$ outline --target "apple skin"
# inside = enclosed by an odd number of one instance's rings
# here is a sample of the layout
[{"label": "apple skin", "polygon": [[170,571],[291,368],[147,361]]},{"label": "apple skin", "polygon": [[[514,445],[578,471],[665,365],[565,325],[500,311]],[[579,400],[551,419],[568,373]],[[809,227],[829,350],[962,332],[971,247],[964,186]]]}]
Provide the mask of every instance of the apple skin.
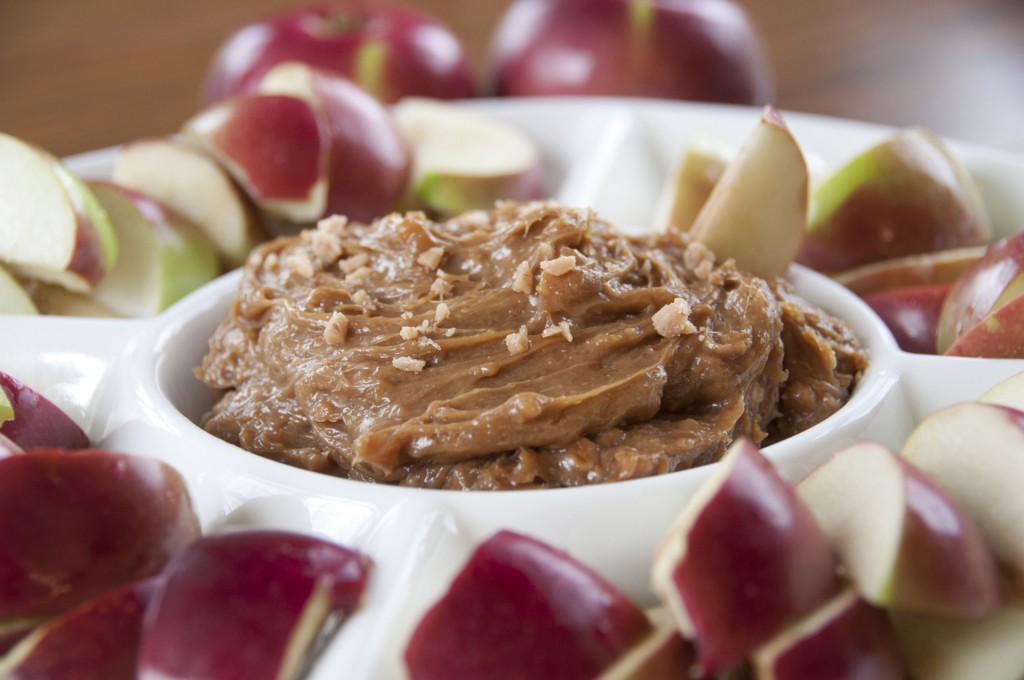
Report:
[{"label": "apple skin", "polygon": [[599,95],[648,97],[756,105],[763,105],[772,101],[774,88],[772,69],[761,34],[741,5],[723,0],[515,0],[504,14],[491,41],[490,76],[492,91],[499,96]]},{"label": "apple skin", "polygon": [[691,236],[711,249],[720,262],[731,257],[739,268],[763,277],[780,276],[786,273],[800,245],[806,221],[808,193],[808,170],[802,151],[780,114],[770,106],[764,109],[760,120],[723,173],[695,218],[689,230]]},{"label": "apple skin", "polygon": [[158,202],[137,191],[108,182],[91,181],[89,187],[111,219],[119,240],[122,256],[115,266],[92,292],[91,298],[121,316],[138,317],[157,314],[193,290],[217,277],[220,273],[219,259],[214,245],[197,227]]},{"label": "apple skin", "polygon": [[209,67],[203,87],[202,102],[206,106],[242,92],[253,91],[264,74],[279,63],[297,61],[347,77],[384,103],[393,103],[407,96],[421,96],[442,99],[471,98],[474,93],[474,75],[464,48],[455,34],[437,19],[411,6],[395,3],[346,2],[342,1],[302,7],[241,27],[222,44]]},{"label": "apple skin", "polygon": [[611,583],[563,552],[524,535],[503,530],[479,545],[440,600],[422,617],[405,650],[404,659],[412,680],[520,677],[554,680],[597,676],[652,629],[643,612]]},{"label": "apple skin", "polygon": [[700,488],[666,534],[655,555],[651,572],[654,591],[666,602],[684,636],[695,643],[699,671],[709,675],[736,667],[748,654],[796,620],[822,605],[840,590],[834,553],[814,518],[795,491],[748,438],[736,440],[721,460],[719,468]]},{"label": "apple skin", "polygon": [[972,246],[911,255],[872,263],[834,274],[834,279],[859,296],[895,289],[932,284],[953,283],[966,271],[968,267],[986,252],[988,246]]},{"label": "apple skin", "polygon": [[892,626],[885,611],[872,606],[859,597],[853,589],[847,589],[793,626],[788,628],[754,653],[752,659],[754,680],[806,680],[812,678],[833,678],[875,680],[904,680],[906,673]]},{"label": "apple skin", "polygon": [[79,680],[135,680],[136,664],[144,613],[160,582],[159,577],[151,577],[102,593],[58,617],[43,623],[0,660],[0,677],[21,680],[60,678]]},{"label": "apple skin", "polygon": [[1018,606],[1024,605],[1024,533],[1020,529],[1020,517],[1024,516],[1024,496],[1020,492],[1019,480],[1024,478],[1024,411],[992,403],[963,402],[939,410],[922,420],[906,439],[900,453],[942,487],[970,517],[1008,576],[1008,597]]},{"label": "apple skin", "polygon": [[972,520],[949,495],[912,464],[876,442],[859,442],[842,449],[798,484],[797,490],[828,538],[858,593],[875,606],[947,616],[980,617],[997,610],[1005,602],[1002,577],[994,556]]},{"label": "apple skin", "polygon": [[681,678],[690,678],[695,659],[695,654],[692,645],[680,635],[670,613],[663,608],[658,608],[648,614],[653,626],[649,634],[624,653],[615,663],[600,674],[596,680],[677,680]]},{"label": "apple skin", "polygon": [[998,307],[958,338],[945,352],[945,356],[954,356],[1019,359],[1024,357],[1024,293]]},{"label": "apple skin", "polygon": [[798,262],[816,270],[832,273],[876,262],[928,252],[988,244],[992,231],[978,188],[966,170],[938,138],[923,128],[907,128],[864,152],[840,168],[813,191],[806,234],[797,257]]},{"label": "apple skin", "polygon": [[[38,278],[81,292],[92,289],[114,265],[118,256],[117,239],[109,219],[83,182],[69,171],[61,161],[45,150],[12,136],[0,133],[0,259],[14,272],[26,278]],[[25,222],[25,215],[32,215],[32,223]]]},{"label": "apple skin", "polygon": [[157,574],[172,557],[197,537],[200,529],[182,478],[173,468],[156,460],[99,450],[36,449],[28,453],[0,459],[0,621],[59,614],[109,589]]},{"label": "apple skin", "polygon": [[139,680],[182,678],[269,680],[290,680],[296,677],[305,652],[329,612],[351,613],[359,604],[369,576],[370,561],[360,553],[317,537],[277,530],[249,530],[207,536],[191,544],[170,563],[164,573],[164,585],[157,592],[145,616],[139,656]]},{"label": "apple skin", "polygon": [[[939,318],[937,345],[939,353],[946,353],[961,336],[968,332],[1001,307],[1024,293],[1024,231],[995,243],[958,278],[948,296]],[[1018,330],[1021,322],[1019,315],[1005,317],[1008,321],[1016,318]],[[1003,352],[997,356],[1009,356]]]},{"label": "apple skin", "polygon": [[8,374],[0,372],[0,433],[22,449],[51,448],[81,449],[90,446],[90,440],[81,427],[62,410],[35,390]]},{"label": "apple skin", "polygon": [[878,315],[889,329],[902,351],[923,354],[935,354],[938,322],[943,304],[953,284],[940,283],[885,290],[866,295],[862,298]]}]

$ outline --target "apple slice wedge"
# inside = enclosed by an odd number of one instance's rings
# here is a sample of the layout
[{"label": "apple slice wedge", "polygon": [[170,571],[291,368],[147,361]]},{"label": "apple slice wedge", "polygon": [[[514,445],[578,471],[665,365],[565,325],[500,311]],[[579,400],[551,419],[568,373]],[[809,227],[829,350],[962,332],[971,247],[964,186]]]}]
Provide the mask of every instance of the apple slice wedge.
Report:
[{"label": "apple slice wedge", "polygon": [[51,315],[90,318],[115,318],[121,315],[98,301],[89,293],[74,292],[57,285],[36,281],[27,282],[26,289],[42,315]]},{"label": "apple slice wedge", "polygon": [[34,389],[8,374],[0,371],[0,433],[22,449],[51,448],[82,449],[89,446],[89,439],[80,426],[61,409]]},{"label": "apple slice wedge", "polygon": [[985,253],[987,246],[978,245],[910,255],[862,265],[833,275],[834,279],[858,295],[863,296],[886,290],[936,284],[952,284],[962,273]]},{"label": "apple slice wedge", "polygon": [[861,678],[875,680],[904,680],[906,674],[893,629],[886,612],[867,603],[851,588],[847,588],[833,599],[775,637],[753,653],[751,661],[755,680],[808,680],[814,678]]},{"label": "apple slice wedge", "polygon": [[654,228],[660,231],[671,230],[688,231],[716,184],[738,151],[732,145],[718,137],[705,132],[696,134],[690,139],[681,158],[667,176],[655,207]]},{"label": "apple slice wedge", "polygon": [[978,398],[979,402],[996,404],[1015,408],[1024,412],[1024,372],[1020,372],[999,382],[985,392]]},{"label": "apple slice wedge", "polygon": [[109,219],[83,182],[66,169],[61,161],[46,151],[17,138],[0,133],[0,259],[14,272],[26,278],[36,278],[55,283],[77,291],[87,291],[94,287],[114,265],[118,256],[118,242]]},{"label": "apple slice wedge", "polygon": [[212,242],[194,225],[156,201],[134,190],[107,182],[94,181],[89,183],[90,188],[111,219],[118,237],[123,257],[91,294],[93,299],[121,316],[138,317],[156,315],[191,291],[212,280],[220,273],[219,259]]},{"label": "apple slice wedge", "polygon": [[670,609],[684,637],[694,642],[700,671],[709,675],[735,667],[755,648],[832,597],[840,588],[833,551],[812,515],[791,486],[748,438],[739,439],[729,448],[712,476],[703,484],[667,532],[653,559],[652,587]]},{"label": "apple slice wedge", "polygon": [[996,560],[972,521],[942,489],[904,458],[876,442],[859,442],[841,450],[797,485],[797,490],[826,534],[846,572],[861,596],[876,606],[948,616],[979,617],[997,610],[1003,603],[1002,579]]},{"label": "apple slice wedge", "polygon": [[399,128],[412,145],[413,166],[408,203],[410,208],[420,208],[445,216],[449,216],[476,209],[490,209],[499,200],[525,201],[545,196],[543,161],[539,147],[529,136],[507,123],[449,102],[412,97],[402,100],[393,107],[392,114]]},{"label": "apple slice wedge", "polygon": [[370,561],[360,553],[314,536],[274,530],[251,530],[207,536],[193,543],[168,565],[163,586],[156,593],[144,621],[138,664],[140,680],[175,678],[202,678],[206,680],[291,680],[299,676],[305,654],[327,616],[333,612],[351,613],[359,604],[369,576]]},{"label": "apple slice wedge", "polygon": [[405,649],[404,657],[411,680],[516,677],[555,680],[596,676],[647,634],[651,627],[644,613],[615,586],[567,554],[527,536],[503,530],[478,546],[441,599],[421,618]]},{"label": "apple slice wedge", "polygon": [[1024,516],[1024,496],[1021,492],[1021,482],[1024,478],[1024,411],[991,403],[964,402],[941,409],[921,421],[909,435],[901,451],[902,455],[938,483],[970,516],[1010,578],[1010,596],[1018,605],[1024,602],[1024,535],[1019,520]]},{"label": "apple slice wedge", "polygon": [[659,608],[647,613],[653,627],[647,635],[627,651],[611,666],[597,676],[597,680],[677,680],[681,678],[689,678],[695,659],[694,649],[690,643],[682,637],[670,613],[664,608]]},{"label": "apple slice wedge", "polygon": [[160,137],[144,139],[129,143],[119,150],[112,173],[112,182],[134,189],[170,208],[200,228],[214,244],[226,267],[237,267],[244,262],[252,248],[266,238],[255,209],[244,194],[216,161],[197,148],[190,147],[177,138]]},{"label": "apple slice wedge", "polygon": [[923,354],[935,354],[938,322],[942,307],[951,287],[949,283],[937,283],[882,290],[863,296],[863,300],[879,317],[885,323],[902,351]]},{"label": "apple slice wedge", "polygon": [[4,268],[0,265],[0,315],[37,315],[39,311],[31,297],[22,285]]},{"label": "apple slice wedge", "polygon": [[808,169],[801,149],[779,113],[773,107],[766,107],[759,122],[724,172],[694,220],[690,232],[694,239],[709,247],[720,262],[732,257],[739,268],[764,277],[785,275],[798,249],[806,225],[808,198]]}]

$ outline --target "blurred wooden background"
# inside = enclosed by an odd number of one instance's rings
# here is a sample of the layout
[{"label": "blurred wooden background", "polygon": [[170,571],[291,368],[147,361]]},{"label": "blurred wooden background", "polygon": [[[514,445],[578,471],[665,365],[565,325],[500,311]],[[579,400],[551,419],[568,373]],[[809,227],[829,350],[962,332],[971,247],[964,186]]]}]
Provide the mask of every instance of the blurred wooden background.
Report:
[{"label": "blurred wooden background", "polygon": [[[893,125],[922,124],[948,136],[1024,153],[1024,0],[742,0],[766,36],[777,77],[777,105],[783,109],[834,115]],[[300,2],[293,0],[0,0],[0,130],[30,139],[61,156],[110,145],[145,135],[172,132],[194,111],[203,70],[218,44],[238,25]],[[483,67],[492,29],[510,0],[407,0],[439,16],[460,34],[478,67]]]}]

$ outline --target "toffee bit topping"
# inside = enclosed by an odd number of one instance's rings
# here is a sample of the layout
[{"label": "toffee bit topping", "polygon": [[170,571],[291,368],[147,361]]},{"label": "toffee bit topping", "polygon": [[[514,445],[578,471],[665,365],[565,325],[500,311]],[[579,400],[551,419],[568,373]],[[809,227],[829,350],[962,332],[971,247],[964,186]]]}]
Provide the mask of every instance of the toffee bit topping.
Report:
[{"label": "toffee bit topping", "polygon": [[354,303],[364,307],[373,307],[373,302],[368,293],[365,289],[358,289],[351,296]]},{"label": "toffee bit topping", "polygon": [[345,343],[349,332],[350,322],[347,316],[340,312],[334,312],[327,324],[324,331],[324,340],[331,345],[340,345]]},{"label": "toffee bit topping", "polygon": [[431,294],[437,297],[442,298],[450,294],[454,288],[453,284],[441,276],[438,276],[431,285],[430,290]]},{"label": "toffee bit topping", "polygon": [[412,358],[413,357],[397,357],[392,360],[392,366],[397,369],[408,372],[419,373],[424,369],[426,363],[425,360]]},{"label": "toffee bit topping", "polygon": [[542,332],[542,337],[546,338],[556,335],[562,335],[567,342],[572,342],[573,338],[569,324],[566,320],[562,320],[556,325],[552,325],[545,328]]},{"label": "toffee bit topping", "polygon": [[420,327],[416,326],[403,326],[400,330],[400,335],[403,340],[411,340],[415,339],[419,337],[421,331]]},{"label": "toffee bit topping", "polygon": [[335,262],[341,257],[344,251],[344,247],[342,239],[338,236],[330,232],[318,229],[311,232],[311,245],[314,257],[323,265]]},{"label": "toffee bit topping", "polygon": [[348,218],[343,215],[333,215],[322,219],[317,222],[317,230],[338,236],[344,235],[348,225]]},{"label": "toffee bit topping", "polygon": [[435,309],[435,324],[440,324],[446,321],[450,316],[450,308],[443,302],[439,302]]},{"label": "toffee bit topping", "polygon": [[435,341],[433,339],[426,336],[422,336],[418,339],[418,343],[423,346],[431,348],[435,350],[442,350],[441,346]]},{"label": "toffee bit topping", "polygon": [[280,259],[277,253],[273,252],[267,254],[264,260],[263,265],[264,270],[269,273],[274,274],[278,273],[280,268]]},{"label": "toffee bit topping", "polygon": [[715,259],[714,253],[705,245],[698,241],[694,241],[689,244],[684,252],[684,266],[694,272],[695,276],[700,280],[707,280],[710,276],[714,267]]},{"label": "toffee bit topping", "polygon": [[345,280],[346,284],[351,285],[359,285],[364,284],[372,272],[372,271],[369,267],[363,266],[346,275]]},{"label": "toffee bit topping", "polygon": [[665,305],[653,315],[652,320],[656,332],[663,337],[677,337],[697,332],[697,328],[689,319],[690,309],[688,304],[684,299],[676,297],[673,302]]},{"label": "toffee bit topping", "polygon": [[513,276],[512,287],[514,291],[529,295],[533,293],[533,275],[531,266],[527,261],[523,261],[518,266]]},{"label": "toffee bit topping", "polygon": [[315,271],[312,260],[305,253],[301,253],[290,255],[285,260],[288,267],[291,271],[305,278],[310,278],[314,275]]},{"label": "toffee bit topping", "polygon": [[351,274],[368,265],[370,260],[368,252],[361,252],[347,258],[340,260],[338,264],[341,271],[346,274]]},{"label": "toffee bit topping", "polygon": [[433,270],[438,268],[445,253],[444,247],[438,246],[429,249],[420,254],[417,259],[417,263],[425,267],[425,268]]},{"label": "toffee bit topping", "polygon": [[546,273],[555,276],[562,276],[576,269],[576,260],[574,256],[570,255],[566,255],[557,258],[544,260],[540,264],[541,269]]},{"label": "toffee bit topping", "polygon": [[504,339],[507,348],[511,355],[519,355],[528,351],[530,344],[526,327],[523,324],[517,332],[508,334]]}]

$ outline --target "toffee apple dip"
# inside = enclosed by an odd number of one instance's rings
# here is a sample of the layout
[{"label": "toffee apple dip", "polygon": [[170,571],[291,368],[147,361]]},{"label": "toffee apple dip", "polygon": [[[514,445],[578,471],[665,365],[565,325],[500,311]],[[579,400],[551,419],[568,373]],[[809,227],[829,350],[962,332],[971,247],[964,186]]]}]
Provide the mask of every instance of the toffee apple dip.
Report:
[{"label": "toffee apple dip", "polygon": [[576,486],[656,475],[713,462],[742,434],[763,445],[793,435],[828,417],[845,403],[868,362],[847,325],[799,298],[785,280],[752,277],[679,232],[627,237],[586,209],[537,202],[500,204],[494,211],[470,213],[439,223],[417,213],[391,215],[365,225],[330,217],[312,229],[262,245],[248,259],[237,299],[215,333],[197,375],[219,395],[203,424],[208,431],[251,452],[297,466],[359,480],[435,488],[496,489]]}]

